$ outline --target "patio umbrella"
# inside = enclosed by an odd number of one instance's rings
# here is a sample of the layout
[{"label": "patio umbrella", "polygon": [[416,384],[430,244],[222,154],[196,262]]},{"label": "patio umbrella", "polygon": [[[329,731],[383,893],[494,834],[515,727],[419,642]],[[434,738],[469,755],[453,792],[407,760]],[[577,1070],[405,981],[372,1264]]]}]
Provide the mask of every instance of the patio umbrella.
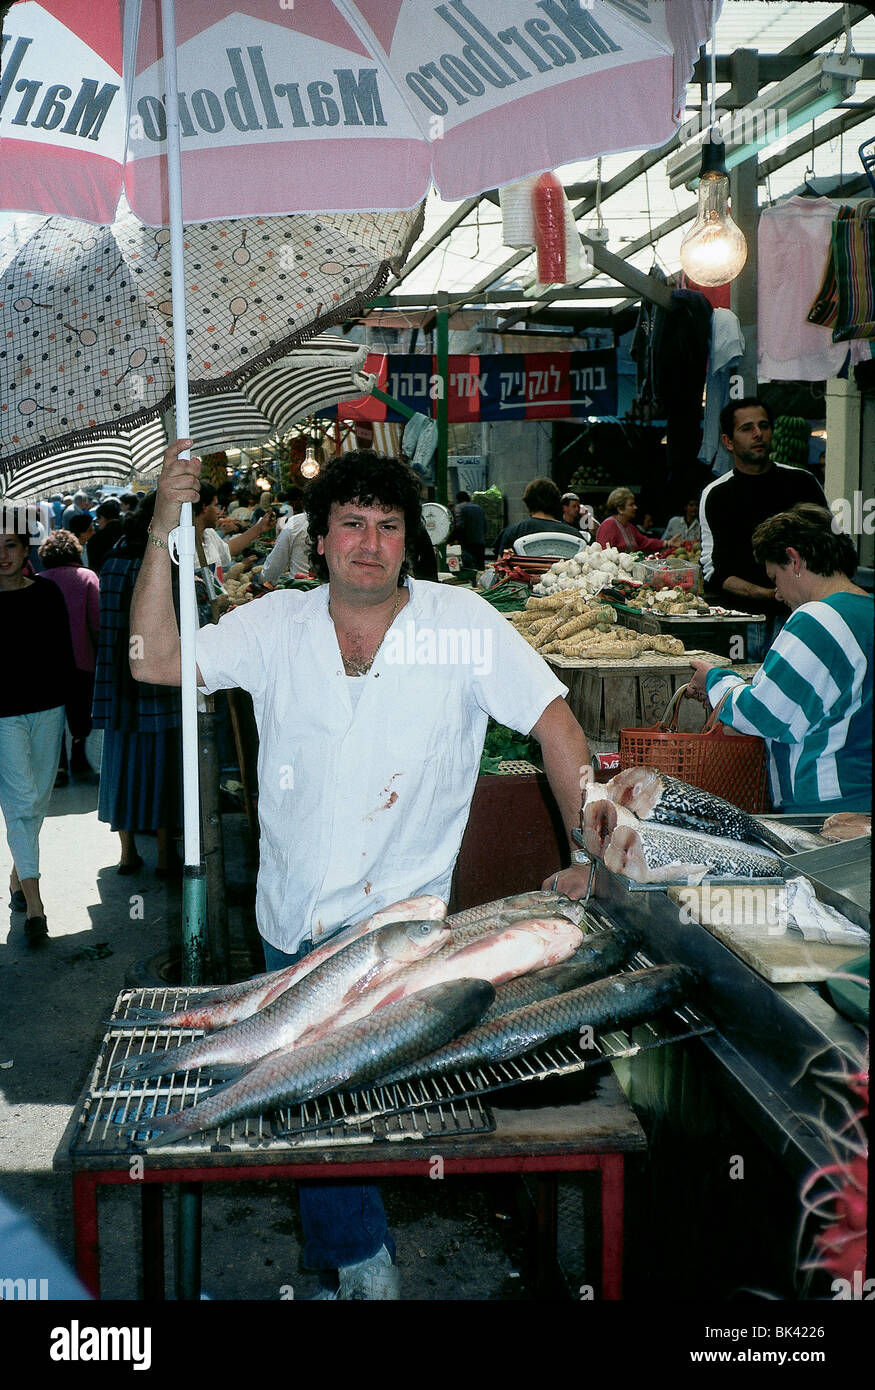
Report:
[{"label": "patio umbrella", "polygon": [[[281,361],[263,369],[239,390],[191,399],[190,426],[197,453],[202,454],[232,446],[247,448],[288,433],[298,421],[353,394],[365,396],[374,380],[362,371],[367,351],[365,347],[340,338],[321,334]],[[147,423],[24,463],[8,474],[0,471],[0,483],[6,500],[37,500],[49,491],[112,482],[126,485],[134,474],[143,477],[158,470],[168,441],[164,422],[158,416]]]},{"label": "patio umbrella", "polygon": [[[12,7],[6,18],[0,96],[0,207],[67,215],[95,225],[113,221],[123,192],[142,223],[169,229],[178,430],[188,435],[188,333],[182,222],[293,212],[314,214],[414,207],[433,180],[445,197],[461,197],[587,155],[663,143],[679,122],[685,86],[713,7],[704,0],[502,0],[498,22],[492,0],[292,0],[186,0],[176,20],[171,1],[150,0],[31,0]],[[199,861],[194,684],[193,527],[187,506],[180,529],[186,873]],[[115,362],[107,372],[113,391],[149,370],[160,346],[148,334],[134,346],[119,342]],[[17,424],[32,422],[31,439],[46,428],[54,382],[37,385],[15,377]],[[230,297],[224,284],[215,290],[229,339],[239,322],[233,299],[250,304],[245,289]],[[103,394],[86,419],[110,419]],[[39,302],[27,288],[16,295],[36,311]],[[97,332],[67,319],[74,334]],[[126,416],[120,399],[114,424]]]}]

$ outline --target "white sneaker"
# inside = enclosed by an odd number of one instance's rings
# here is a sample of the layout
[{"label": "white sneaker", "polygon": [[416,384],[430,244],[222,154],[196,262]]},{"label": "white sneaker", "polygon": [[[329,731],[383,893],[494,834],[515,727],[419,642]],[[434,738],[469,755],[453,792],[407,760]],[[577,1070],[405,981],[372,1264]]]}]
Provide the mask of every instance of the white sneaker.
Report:
[{"label": "white sneaker", "polygon": [[359,1263],[338,1268],[338,1291],[336,1296],[340,1300],[398,1300],[400,1296],[399,1272],[393,1261],[385,1244],[374,1256]]}]

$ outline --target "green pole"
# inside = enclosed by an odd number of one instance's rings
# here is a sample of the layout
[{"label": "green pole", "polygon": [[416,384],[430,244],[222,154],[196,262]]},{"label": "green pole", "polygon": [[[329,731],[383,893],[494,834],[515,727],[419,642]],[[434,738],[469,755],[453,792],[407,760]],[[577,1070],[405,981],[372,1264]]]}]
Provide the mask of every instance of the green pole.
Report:
[{"label": "green pole", "polygon": [[437,415],[438,436],[435,463],[435,500],[446,506],[448,501],[447,459],[448,453],[448,400],[449,382],[448,353],[448,327],[449,315],[447,307],[448,295],[442,291],[438,297],[438,307],[436,315],[436,364],[439,388]]},{"label": "green pole", "polygon": [[185,865],[183,871],[182,896],[183,920],[183,951],[181,967],[181,984],[186,985],[198,985],[203,984],[206,935],[205,931],[206,915],[206,869],[202,862],[200,865]]}]

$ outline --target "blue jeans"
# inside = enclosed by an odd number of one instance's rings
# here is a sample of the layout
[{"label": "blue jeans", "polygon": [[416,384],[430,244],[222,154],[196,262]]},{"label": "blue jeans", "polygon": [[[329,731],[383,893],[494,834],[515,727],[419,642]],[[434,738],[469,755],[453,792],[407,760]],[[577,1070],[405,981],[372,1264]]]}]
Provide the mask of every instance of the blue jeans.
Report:
[{"label": "blue jeans", "polygon": [[[394,1260],[395,1246],[389,1232],[380,1190],[377,1186],[352,1180],[331,1182],[303,1181],[298,1182],[300,1211],[304,1235],[303,1265],[311,1270],[332,1270],[373,1257],[385,1244]],[[283,953],[262,938],[266,970],[270,971],[283,968],[296,962],[313,949],[312,942],[307,942],[294,954]]]}]

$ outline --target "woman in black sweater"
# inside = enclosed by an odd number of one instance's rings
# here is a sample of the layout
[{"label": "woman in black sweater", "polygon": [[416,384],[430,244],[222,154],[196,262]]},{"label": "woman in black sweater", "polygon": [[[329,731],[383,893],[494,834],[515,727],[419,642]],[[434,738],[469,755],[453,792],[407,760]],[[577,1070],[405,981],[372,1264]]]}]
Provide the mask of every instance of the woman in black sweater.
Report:
[{"label": "woman in black sweater", "polygon": [[45,911],[39,887],[39,833],[51,796],[64,729],[65,707],[75,664],[66,606],[60,590],[49,580],[24,574],[29,544],[28,534],[7,529],[0,534],[0,631],[5,651],[17,654],[14,679],[0,683],[0,808],[4,818],[13,865],[10,886],[12,908],[26,913],[25,934],[29,946],[40,946],[48,935]]}]

